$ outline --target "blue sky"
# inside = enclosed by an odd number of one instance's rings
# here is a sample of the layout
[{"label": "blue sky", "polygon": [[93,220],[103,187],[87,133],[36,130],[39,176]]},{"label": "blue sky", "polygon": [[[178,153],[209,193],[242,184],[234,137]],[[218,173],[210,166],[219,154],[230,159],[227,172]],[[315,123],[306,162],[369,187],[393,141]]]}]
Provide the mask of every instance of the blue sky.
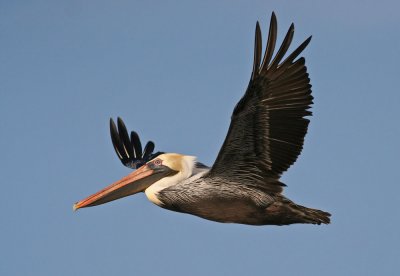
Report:
[{"label": "blue sky", "polygon": [[[0,1],[0,181],[1,185],[0,216],[1,220],[0,275],[7,275],[270,275],[391,275],[400,261],[400,233],[398,164],[400,127],[398,122],[400,100],[398,82],[400,55],[399,4],[395,1],[246,1],[72,1]],[[330,226],[295,225],[287,227],[257,227],[216,223],[158,208],[140,194],[97,207],[72,212],[72,204],[127,174],[129,170],[121,165],[112,148],[108,130],[108,118],[122,116],[129,128],[138,131],[143,140],[155,140],[157,150],[195,155],[203,162],[211,165],[225,137],[233,107],[243,94],[251,73],[255,22],[259,20],[266,38],[271,11],[276,11],[280,41],[293,21],[296,27],[294,45],[313,35],[311,43],[304,53],[313,86],[314,112],[302,155],[282,178],[287,185],[285,195],[301,204],[329,211],[334,215]]]}]

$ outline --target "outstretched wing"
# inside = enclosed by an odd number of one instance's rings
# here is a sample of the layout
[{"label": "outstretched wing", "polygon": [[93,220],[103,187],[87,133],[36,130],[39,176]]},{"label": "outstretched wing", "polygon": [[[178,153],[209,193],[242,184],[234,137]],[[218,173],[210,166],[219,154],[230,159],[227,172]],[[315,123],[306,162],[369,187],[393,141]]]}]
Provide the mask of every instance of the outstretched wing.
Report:
[{"label": "outstretched wing", "polygon": [[113,120],[110,117],[110,132],[113,145],[117,155],[121,161],[123,165],[133,169],[136,169],[140,167],[150,160],[161,154],[161,152],[153,153],[155,145],[152,141],[148,141],[143,151],[139,136],[135,131],[132,131],[130,137],[122,119],[118,117],[117,122],[118,130]]},{"label": "outstretched wing", "polygon": [[215,162],[207,177],[221,177],[259,187],[274,192],[281,192],[283,184],[278,181],[281,174],[285,171],[294,163],[301,152],[309,121],[304,117],[312,114],[309,110],[312,103],[311,88],[310,82],[303,57],[295,60],[310,42],[311,36],[282,61],[291,43],[294,32],[294,24],[291,25],[277,53],[273,57],[277,36],[277,28],[276,15],[272,14],[266,50],[262,62],[262,44],[260,27],[257,21],[255,36],[255,47],[253,71],[246,93],[234,109],[229,130],[227,136]]}]

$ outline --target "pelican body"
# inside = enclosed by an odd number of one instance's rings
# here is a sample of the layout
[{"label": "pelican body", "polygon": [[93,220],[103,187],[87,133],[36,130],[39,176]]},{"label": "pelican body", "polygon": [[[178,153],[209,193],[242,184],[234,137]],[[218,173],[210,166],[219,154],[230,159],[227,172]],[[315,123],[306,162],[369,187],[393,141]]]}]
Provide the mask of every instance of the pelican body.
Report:
[{"label": "pelican body", "polygon": [[118,128],[110,118],[110,128],[113,145],[118,157],[125,166],[132,168],[133,172],[100,191],[74,204],[74,210],[101,204],[140,192],[144,192],[149,200],[160,207],[174,211],[190,214],[209,220],[226,223],[236,223],[252,225],[287,225],[295,223],[326,224],[330,223],[330,214],[320,210],[304,207],[293,202],[282,194],[284,185],[280,180],[281,174],[295,162],[302,150],[309,122],[306,117],[312,114],[309,110],[312,102],[311,88],[304,57],[297,58],[310,42],[311,36],[307,39],[282,61],[291,43],[295,31],[292,23],[278,51],[274,56],[277,34],[276,15],[272,13],[267,44],[263,59],[262,54],[261,30],[257,21],[255,36],[254,64],[249,84],[245,94],[234,109],[227,136],[213,166],[208,167],[197,161],[196,157],[174,153],[154,152],[154,142],[148,142],[143,150],[138,134],[132,130],[130,137],[122,119],[117,119]]}]

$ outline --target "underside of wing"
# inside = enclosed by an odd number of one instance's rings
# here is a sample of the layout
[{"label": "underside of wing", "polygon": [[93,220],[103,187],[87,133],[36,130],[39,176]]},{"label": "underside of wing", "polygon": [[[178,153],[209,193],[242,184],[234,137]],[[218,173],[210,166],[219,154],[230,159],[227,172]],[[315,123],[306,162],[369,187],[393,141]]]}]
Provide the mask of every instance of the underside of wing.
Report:
[{"label": "underside of wing", "polygon": [[246,93],[236,106],[231,119],[231,124],[227,136],[208,177],[223,177],[275,192],[281,192],[283,184],[279,180],[280,175],[294,163],[301,152],[309,121],[304,117],[312,114],[309,110],[312,104],[311,87],[304,58],[297,58],[310,42],[311,36],[307,39],[291,53],[286,53],[292,41],[295,26],[291,25],[278,51],[274,54],[277,36],[277,26],[276,17],[273,12],[271,20],[266,50],[262,59],[262,44],[260,27],[257,21],[255,36],[255,47],[253,71]]}]

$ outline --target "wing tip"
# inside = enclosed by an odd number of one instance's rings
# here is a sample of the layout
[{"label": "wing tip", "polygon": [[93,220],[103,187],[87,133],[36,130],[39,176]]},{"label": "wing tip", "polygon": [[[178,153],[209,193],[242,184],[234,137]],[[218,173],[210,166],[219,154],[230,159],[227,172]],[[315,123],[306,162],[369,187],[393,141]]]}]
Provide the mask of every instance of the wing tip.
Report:
[{"label": "wing tip", "polygon": [[254,50],[253,71],[252,69],[251,80],[253,80],[258,74],[261,60],[262,46],[262,37],[260,25],[258,20],[256,23],[255,33]]},{"label": "wing tip", "polygon": [[272,11],[271,16],[271,21],[270,19],[271,23],[274,22],[276,24],[277,23],[277,19],[275,11]]},{"label": "wing tip", "polygon": [[142,153],[141,143],[139,135],[135,131],[131,131],[131,135],[129,136],[126,126],[121,117],[117,117],[117,126],[112,118],[109,119],[110,125],[110,132],[113,145],[115,151],[120,160],[124,166],[134,169],[138,169],[140,167],[148,161],[154,156],[161,153],[153,153],[155,146],[154,142],[149,141],[146,145]]}]

